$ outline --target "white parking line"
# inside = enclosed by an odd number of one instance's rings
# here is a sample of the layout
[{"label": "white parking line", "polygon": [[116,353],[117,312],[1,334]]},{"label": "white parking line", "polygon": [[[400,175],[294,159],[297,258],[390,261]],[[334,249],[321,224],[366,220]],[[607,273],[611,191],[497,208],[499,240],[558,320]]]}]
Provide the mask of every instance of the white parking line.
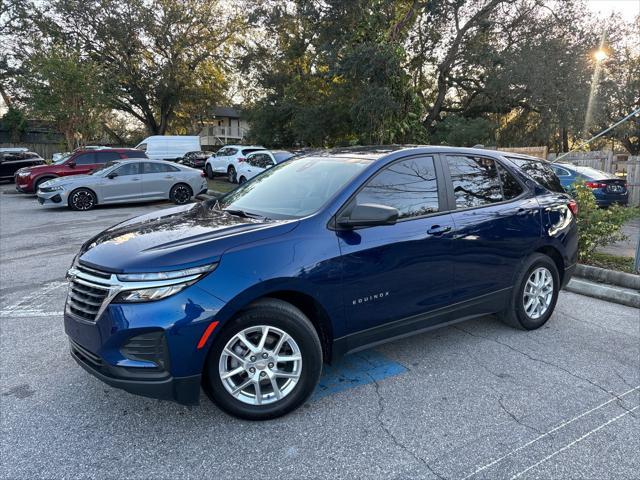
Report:
[{"label": "white parking line", "polygon": [[56,312],[46,311],[46,307],[50,307],[51,301],[51,294],[61,288],[67,286],[67,282],[63,281],[56,281],[25,296],[15,303],[7,306],[0,311],[0,317],[14,317],[18,318],[29,317],[38,317],[59,316],[63,314],[62,312]]},{"label": "white parking line", "polygon": [[564,451],[576,444],[580,442],[601,429],[623,417],[631,413],[640,407],[639,405],[615,417],[604,423],[575,440],[573,441],[539,461],[522,471],[513,476],[510,480],[516,479],[520,477],[527,472],[543,463]]},{"label": "white parking line", "polygon": [[623,393],[579,415],[561,423],[549,431],[541,435],[521,446],[509,452],[495,460],[479,468],[460,480],[466,480],[483,471],[501,462],[512,455],[535,443],[581,418],[627,395],[640,389],[640,385]]}]

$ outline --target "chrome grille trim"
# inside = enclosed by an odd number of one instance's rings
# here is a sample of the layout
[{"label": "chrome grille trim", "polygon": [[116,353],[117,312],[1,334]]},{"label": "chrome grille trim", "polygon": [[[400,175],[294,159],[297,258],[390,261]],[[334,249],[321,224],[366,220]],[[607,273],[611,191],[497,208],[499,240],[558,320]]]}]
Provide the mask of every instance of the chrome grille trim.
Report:
[{"label": "chrome grille trim", "polygon": [[80,320],[87,323],[95,323],[113,299],[122,291],[161,287],[174,285],[196,280],[202,276],[201,274],[192,275],[185,277],[164,280],[144,281],[133,281],[127,282],[119,280],[116,274],[82,266],[74,266],[67,273],[67,278],[70,282],[65,311]]}]

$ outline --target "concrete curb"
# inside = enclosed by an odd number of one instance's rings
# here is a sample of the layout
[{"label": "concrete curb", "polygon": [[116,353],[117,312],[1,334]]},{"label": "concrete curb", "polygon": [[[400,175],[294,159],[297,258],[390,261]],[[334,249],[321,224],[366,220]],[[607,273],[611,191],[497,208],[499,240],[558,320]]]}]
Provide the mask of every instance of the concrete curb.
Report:
[{"label": "concrete curb", "polygon": [[635,275],[627,273],[596,267],[581,264],[577,264],[575,272],[575,276],[580,277],[595,282],[605,283],[608,284],[636,290],[640,290],[640,275]]},{"label": "concrete curb", "polygon": [[640,292],[636,289],[627,288],[619,286],[615,286],[598,283],[582,278],[574,277],[564,289],[568,291],[616,303],[636,308],[640,308]]}]

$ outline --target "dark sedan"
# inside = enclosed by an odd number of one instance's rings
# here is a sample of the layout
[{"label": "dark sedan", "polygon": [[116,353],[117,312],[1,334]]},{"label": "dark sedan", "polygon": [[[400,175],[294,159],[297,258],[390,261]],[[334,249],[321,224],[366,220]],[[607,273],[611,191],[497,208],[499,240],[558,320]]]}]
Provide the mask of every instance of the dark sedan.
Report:
[{"label": "dark sedan", "polygon": [[193,168],[204,169],[207,158],[213,155],[213,152],[207,151],[193,151],[185,154],[182,158],[177,162]]},{"label": "dark sedan", "polygon": [[566,191],[570,191],[573,184],[579,181],[584,181],[587,187],[591,188],[596,200],[597,205],[601,207],[606,207],[615,204],[628,205],[628,193],[626,181],[612,174],[589,167],[562,163],[550,164]]}]

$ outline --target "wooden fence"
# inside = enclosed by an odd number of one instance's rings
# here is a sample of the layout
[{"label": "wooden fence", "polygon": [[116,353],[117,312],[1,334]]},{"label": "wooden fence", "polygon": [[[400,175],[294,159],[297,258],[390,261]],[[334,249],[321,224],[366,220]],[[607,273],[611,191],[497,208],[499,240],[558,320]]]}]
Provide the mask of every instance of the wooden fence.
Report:
[{"label": "wooden fence", "polygon": [[[640,206],[640,156],[635,156],[615,155],[609,151],[594,151],[592,152],[574,152],[562,158],[561,161],[571,163],[575,165],[586,166],[618,175],[626,179],[627,185],[629,192],[629,205]],[[549,154],[547,158],[551,161],[555,160],[558,154]]]}]

